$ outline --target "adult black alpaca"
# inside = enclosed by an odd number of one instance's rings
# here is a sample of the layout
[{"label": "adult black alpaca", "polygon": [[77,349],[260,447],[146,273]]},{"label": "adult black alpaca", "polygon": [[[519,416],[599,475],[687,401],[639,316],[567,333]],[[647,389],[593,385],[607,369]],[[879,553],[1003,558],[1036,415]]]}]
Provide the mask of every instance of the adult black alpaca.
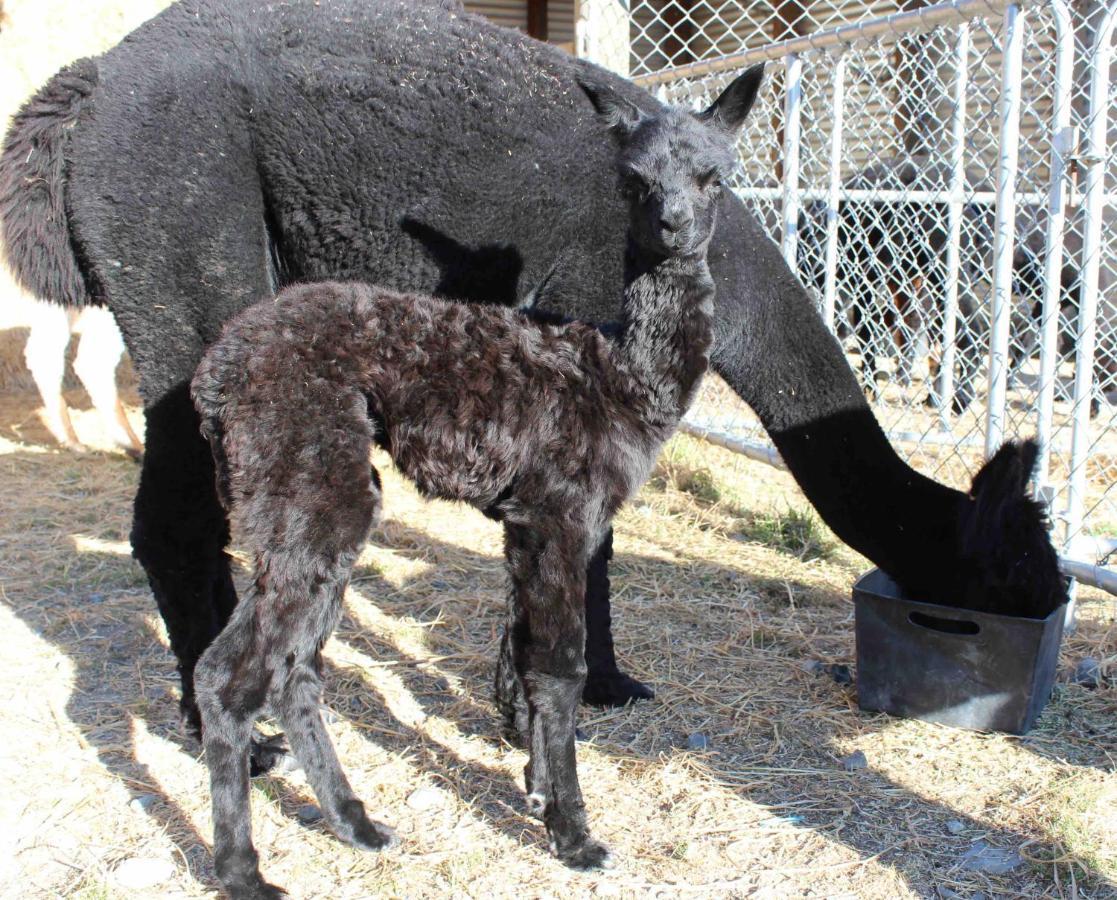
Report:
[{"label": "adult black alpaca", "polygon": [[714,288],[706,260],[722,180],[734,167],[733,137],[755,99],[763,67],[743,73],[701,116],[672,108],[649,117],[601,84],[585,87],[620,144],[617,167],[630,208],[623,319],[603,332],[586,323],[548,324],[506,307],[465,305],[358,284],[323,283],[292,287],[238,315],[205,354],[193,382],[193,397],[216,458],[218,484],[253,562],[253,587],[197,665],[196,680],[214,808],[217,874],[234,897],[256,897],[275,891],[261,879],[250,835],[249,758],[252,723],[266,703],[273,707],[335,833],[354,846],[378,850],[393,841],[392,831],[368,819],[339,766],[320,717],[320,650],[335,626],[349,573],[381,505],[379,478],[369,467],[370,446],[378,442],[426,495],[467,502],[504,523],[512,612],[509,640],[515,673],[527,702],[528,791],[558,857],[576,869],[602,866],[609,854],[589,836],[575,765],[574,722],[585,678],[584,584],[587,564],[606,536],[615,511],[645,480],[661,447],[689,407],[708,364]]},{"label": "adult black alpaca", "polygon": [[[588,71],[647,112],[661,108],[652,97],[620,78],[453,6],[405,0],[272,0],[184,0],[161,13],[104,56],[76,63],[54,77],[13,120],[0,160],[0,225],[9,263],[36,296],[74,305],[107,303],[120,323],[139,375],[148,435],[131,542],[150,582],[180,667],[184,721],[197,728],[192,678],[196,661],[237,603],[225,550],[228,526],[213,486],[213,465],[186,388],[204,349],[232,315],[289,281],[346,278],[480,302],[501,296],[585,320],[614,320],[623,277],[625,210],[611,179],[612,146],[575,80]],[[1020,530],[1006,527],[1027,499],[1015,486],[1001,499],[1004,515],[987,515],[975,526],[976,504],[965,495],[916,474],[891,449],[814,304],[743,204],[726,192],[708,257],[717,288],[711,365],[754,409],[805,493],[835,532],[913,592],[949,603],[966,589],[989,606],[1031,608],[1053,604],[1060,580],[1041,520],[1027,515]],[[587,697],[613,704],[648,692],[617,670],[609,628],[607,541],[587,570]]]}]

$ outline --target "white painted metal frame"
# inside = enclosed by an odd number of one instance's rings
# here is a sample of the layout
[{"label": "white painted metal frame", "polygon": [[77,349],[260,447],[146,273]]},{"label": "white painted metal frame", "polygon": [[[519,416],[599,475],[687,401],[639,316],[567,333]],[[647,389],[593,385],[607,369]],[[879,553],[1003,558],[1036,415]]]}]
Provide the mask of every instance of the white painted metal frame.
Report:
[{"label": "white painted metal frame", "polygon": [[992,456],[1003,440],[1007,397],[1007,383],[1011,316],[1016,203],[1015,186],[1017,180],[1024,27],[1025,14],[1015,2],[1005,7],[1002,49],[1001,101],[993,266],[992,321],[988,377],[988,395],[985,442],[986,456]]},{"label": "white painted metal frame", "polygon": [[1114,31],[1117,24],[1117,4],[1113,4],[1107,11],[1100,25],[1091,57],[1091,80],[1089,110],[1084,151],[1080,159],[1086,165],[1085,188],[1085,209],[1081,285],[1073,397],[1073,428],[1067,512],[1068,534],[1072,541],[1082,529],[1085,507],[1087,460],[1091,444],[1090,404],[1093,397],[1099,274],[1104,243],[1103,214],[1107,200],[1104,189],[1108,156],[1107,147],[1110,111],[1108,102]]},{"label": "white painted metal frame", "polygon": [[[989,456],[1004,440],[1012,299],[1016,204],[1047,207],[1045,280],[1040,327],[1040,388],[1037,405],[1037,433],[1042,448],[1036,492],[1045,497],[1051,457],[1064,231],[1067,207],[1085,203],[1084,270],[1077,340],[1071,445],[1071,474],[1065,518],[1071,538],[1081,532],[1085,510],[1086,462],[1090,446],[1090,422],[1104,207],[1117,199],[1105,193],[1109,76],[1117,2],[1105,14],[1093,51],[1089,133],[1081,160],[1087,167],[1083,194],[1068,190],[1068,159],[1074,151],[1070,122],[1075,40],[1069,0],[1047,0],[1054,15],[1056,38],[1049,181],[1046,192],[1017,193],[1025,14],[1019,3],[1006,0],[950,0],[920,10],[895,14],[635,78],[646,87],[737,70],[763,60],[783,59],[785,74],[781,186],[738,189],[741,198],[781,203],[781,251],[790,268],[797,269],[800,208],[805,201],[826,201],[826,237],[822,315],[832,329],[837,301],[838,210],[841,199],[947,204],[948,236],[942,372],[938,396],[951,398],[957,324],[963,211],[966,205],[995,206],[992,318],[984,447]],[[957,24],[949,186],[947,191],[842,190],[840,180],[846,65],[845,48],[854,42],[886,34],[926,30],[942,24]],[[991,13],[1003,16],[999,141],[996,190],[967,193],[964,154],[972,17]],[[829,147],[830,172],[826,189],[804,189],[799,185],[803,70],[802,52],[836,48],[832,73],[832,128]],[[685,430],[750,457],[783,468],[777,450],[690,421]],[[1065,573],[1117,595],[1117,572],[1067,557],[1068,545],[1061,560]],[[950,434],[949,403],[942,403],[940,432],[929,434],[888,434],[894,442],[974,444]]]},{"label": "white painted metal frame", "polygon": [[965,201],[966,179],[964,157],[967,83],[969,78],[970,27],[967,21],[960,24],[955,53],[954,109],[952,116],[950,178],[947,229],[948,227],[942,342],[942,354],[938,391],[940,406],[940,426],[945,432],[950,430],[951,399],[954,395],[954,368],[956,360],[956,346],[959,278],[961,267],[961,228]]}]

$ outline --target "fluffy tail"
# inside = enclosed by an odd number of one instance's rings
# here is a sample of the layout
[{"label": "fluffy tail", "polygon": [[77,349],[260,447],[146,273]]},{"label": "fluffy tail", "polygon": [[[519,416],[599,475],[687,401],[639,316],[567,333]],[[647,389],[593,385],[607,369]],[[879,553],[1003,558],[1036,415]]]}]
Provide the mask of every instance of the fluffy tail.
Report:
[{"label": "fluffy tail", "polygon": [[82,108],[97,84],[98,74],[94,60],[82,59],[57,73],[13,118],[0,153],[0,235],[9,265],[19,285],[38,298],[74,307],[101,301],[90,289],[75,252],[66,209],[64,147],[66,132],[76,124]]}]

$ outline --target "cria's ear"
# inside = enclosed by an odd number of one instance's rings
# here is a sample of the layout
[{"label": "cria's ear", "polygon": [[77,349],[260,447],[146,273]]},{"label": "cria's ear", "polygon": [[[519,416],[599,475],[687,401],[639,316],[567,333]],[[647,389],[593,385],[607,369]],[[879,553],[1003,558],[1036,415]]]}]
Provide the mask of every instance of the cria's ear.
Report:
[{"label": "cria's ear", "polygon": [[744,122],[754,103],[763,79],[764,63],[760,63],[748,69],[728,86],[708,109],[699,114],[699,118],[732,134],[736,134]]},{"label": "cria's ear", "polygon": [[619,136],[629,136],[645,117],[644,113],[634,104],[623,97],[612,88],[603,83],[579,76],[578,83],[593,105],[598,115],[605,124]]}]

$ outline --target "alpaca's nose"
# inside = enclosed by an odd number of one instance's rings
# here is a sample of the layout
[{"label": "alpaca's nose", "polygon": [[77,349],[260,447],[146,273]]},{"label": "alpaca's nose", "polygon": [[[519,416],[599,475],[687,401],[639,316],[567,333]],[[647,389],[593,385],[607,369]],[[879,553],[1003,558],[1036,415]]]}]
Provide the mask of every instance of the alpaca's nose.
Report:
[{"label": "alpaca's nose", "polygon": [[660,226],[664,231],[673,233],[685,230],[693,221],[693,216],[689,210],[678,208],[666,209],[662,212],[660,220]]}]

